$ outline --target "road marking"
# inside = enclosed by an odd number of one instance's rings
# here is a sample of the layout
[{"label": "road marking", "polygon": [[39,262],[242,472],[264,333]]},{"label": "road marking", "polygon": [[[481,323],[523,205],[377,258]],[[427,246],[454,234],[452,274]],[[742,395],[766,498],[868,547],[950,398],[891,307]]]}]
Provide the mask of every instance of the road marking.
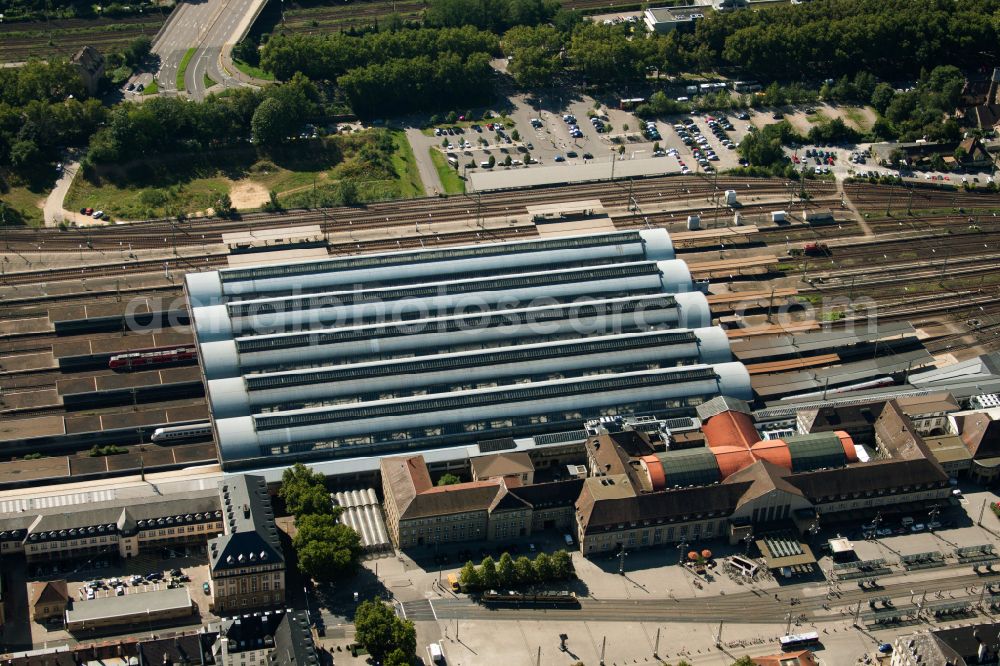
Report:
[{"label": "road marking", "polygon": [[428,599],[427,602],[432,612],[435,621],[439,620],[438,619],[436,612],[433,605],[432,600]]}]

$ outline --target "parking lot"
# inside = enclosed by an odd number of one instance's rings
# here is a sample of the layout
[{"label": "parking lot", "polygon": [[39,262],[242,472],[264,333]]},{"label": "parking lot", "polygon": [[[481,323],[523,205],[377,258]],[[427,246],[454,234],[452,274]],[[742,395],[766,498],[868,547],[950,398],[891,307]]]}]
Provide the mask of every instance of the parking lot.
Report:
[{"label": "parking lot", "polygon": [[[84,560],[26,565],[23,561],[7,559],[4,564],[6,581],[10,586],[8,603],[27,606],[27,586],[30,581],[66,580],[71,602],[77,604],[93,599],[149,592],[186,585],[193,600],[197,605],[202,617],[193,616],[189,625],[195,627],[212,618],[208,611],[210,597],[203,588],[210,583],[205,546],[201,544],[171,548],[161,548],[141,553],[136,558],[121,560],[112,553]],[[53,641],[63,641],[73,638],[64,630],[62,618],[40,622],[29,621],[27,613],[17,613],[3,626],[0,635],[6,645],[40,644]],[[135,632],[147,632],[147,627],[136,627]],[[122,634],[133,633],[123,629]]]},{"label": "parking lot", "polygon": [[571,100],[538,100],[520,96],[511,97],[512,106],[498,123],[494,119],[471,122],[443,123],[422,135],[413,149],[418,155],[432,149],[441,151],[461,174],[471,169],[488,170],[609,162],[614,159],[623,160],[663,158],[678,172],[711,172],[739,166],[735,148],[746,133],[749,123],[739,119],[735,113],[674,116],[648,121],[639,118],[631,112],[602,105],[587,97]]}]

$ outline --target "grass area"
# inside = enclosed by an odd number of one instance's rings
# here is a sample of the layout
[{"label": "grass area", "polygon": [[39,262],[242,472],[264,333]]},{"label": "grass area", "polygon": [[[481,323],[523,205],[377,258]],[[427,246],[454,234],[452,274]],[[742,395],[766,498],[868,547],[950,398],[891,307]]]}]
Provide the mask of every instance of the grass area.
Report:
[{"label": "grass area", "polygon": [[[69,210],[90,207],[103,209],[116,219],[143,219],[184,213],[190,215],[207,212],[224,193],[230,193],[236,205],[244,210],[259,204],[250,202],[240,207],[236,193],[247,187],[265,192],[275,190],[282,205],[289,208],[339,205],[347,200],[368,201],[423,196],[424,192],[409,143],[401,130],[372,130],[317,139],[295,141],[266,155],[249,146],[230,150],[156,157],[139,163],[105,166],[91,179],[76,177],[64,203]],[[251,194],[249,201],[259,200]]]},{"label": "grass area", "polygon": [[248,76],[263,80],[273,81],[275,76],[271,73],[238,59],[233,58],[233,61],[237,69]]},{"label": "grass area", "polygon": [[444,188],[445,193],[450,194],[460,194],[464,192],[465,188],[465,184],[456,170],[449,165],[445,156],[438,150],[430,147],[429,152]]},{"label": "grass area", "polygon": [[813,124],[829,122],[830,118],[829,118],[824,114],[820,112],[815,113],[806,115],[805,117],[806,121]]},{"label": "grass area", "polygon": [[26,187],[19,187],[11,187],[6,191],[0,190],[0,200],[13,211],[9,216],[5,216],[7,221],[35,227],[40,227],[44,225],[44,215],[41,206],[49,191],[33,191]]},{"label": "grass area", "polygon": [[186,51],[179,66],[176,76],[176,87],[179,92],[185,90],[185,77],[186,71],[197,49],[193,47]]},{"label": "grass area", "polygon": [[114,183],[103,179],[95,183],[78,175],[71,186],[64,205],[68,210],[77,210],[84,207],[102,208],[114,219],[139,219],[164,216],[175,213],[191,214],[211,208],[222,195],[230,191],[231,181],[224,177],[192,177],[185,182],[159,185],[155,179],[148,181],[148,186],[143,187],[133,183]]},{"label": "grass area", "polygon": [[158,81],[152,80],[148,85],[144,86],[144,89],[141,94],[144,95],[156,95],[159,91]]},{"label": "grass area", "polygon": [[863,112],[858,107],[843,107],[843,112],[847,119],[860,131],[865,132],[871,130],[871,125]]},{"label": "grass area", "polygon": [[414,154],[405,133],[401,130],[390,130],[393,138],[394,150],[392,157],[392,164],[400,182],[400,194],[402,198],[408,198],[424,196],[425,192],[416,163]]},{"label": "grass area", "polygon": [[206,72],[203,76],[203,84],[206,89],[212,87],[218,83],[212,79]]}]

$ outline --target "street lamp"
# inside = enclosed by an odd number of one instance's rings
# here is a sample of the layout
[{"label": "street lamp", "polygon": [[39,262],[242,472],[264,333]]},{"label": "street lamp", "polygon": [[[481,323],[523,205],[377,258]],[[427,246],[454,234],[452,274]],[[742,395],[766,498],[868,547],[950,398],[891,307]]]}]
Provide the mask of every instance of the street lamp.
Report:
[{"label": "street lamp", "polygon": [[684,551],[689,545],[687,542],[682,540],[677,547],[679,551],[679,555],[678,564],[682,566],[684,559]]},{"label": "street lamp", "polygon": [[745,543],[745,556],[749,557],[749,551],[750,545],[753,540],[753,532],[748,532],[746,536],[742,539]]}]

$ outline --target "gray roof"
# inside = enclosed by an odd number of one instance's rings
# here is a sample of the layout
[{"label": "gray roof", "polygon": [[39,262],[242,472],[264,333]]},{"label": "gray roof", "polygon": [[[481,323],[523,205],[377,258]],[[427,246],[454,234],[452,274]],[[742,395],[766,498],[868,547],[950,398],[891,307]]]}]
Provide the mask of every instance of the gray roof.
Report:
[{"label": "gray roof", "polygon": [[273,666],[317,666],[320,662],[313,639],[307,614],[303,611],[298,610],[286,614],[274,635],[274,649],[269,658],[269,663]]},{"label": "gray roof", "polygon": [[702,422],[706,422],[712,417],[727,411],[735,411],[750,415],[751,413],[748,403],[742,399],[721,395],[710,400],[696,407],[697,413]]},{"label": "gray roof", "polygon": [[241,475],[220,482],[220,489],[223,499],[225,533],[210,541],[211,566],[213,570],[218,570],[264,564],[276,564],[285,562],[283,556],[265,479],[257,476]]},{"label": "gray roof", "polygon": [[283,609],[273,611],[261,612],[226,618],[220,623],[219,640],[229,641],[225,648],[229,654],[251,651],[274,647],[274,636],[279,624],[283,621],[286,614]]},{"label": "gray roof", "polygon": [[182,587],[151,592],[131,593],[121,596],[109,596],[87,601],[75,601],[72,609],[66,611],[67,622],[78,622],[131,616],[147,612],[151,613],[192,606],[192,601],[187,587]]},{"label": "gray roof", "polygon": [[75,504],[10,515],[0,518],[0,532],[27,529],[27,534],[44,534],[100,526],[114,526],[113,530],[131,531],[140,520],[171,519],[181,518],[176,523],[193,522],[196,515],[218,511],[220,507],[218,491],[214,489],[189,491],[162,496],[136,497],[86,504]]}]

